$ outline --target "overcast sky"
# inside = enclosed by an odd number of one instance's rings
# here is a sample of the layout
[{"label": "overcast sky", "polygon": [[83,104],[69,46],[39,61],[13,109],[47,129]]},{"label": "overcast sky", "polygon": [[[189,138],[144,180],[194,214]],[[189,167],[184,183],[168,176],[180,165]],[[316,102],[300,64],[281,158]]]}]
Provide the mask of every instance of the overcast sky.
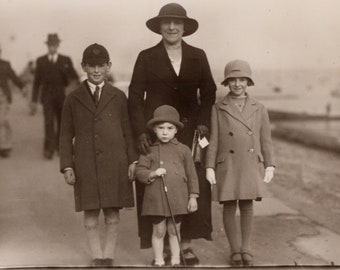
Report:
[{"label": "overcast sky", "polygon": [[[238,58],[248,60],[253,68],[340,67],[340,0],[178,0],[185,8],[189,17],[195,18],[199,23],[198,32],[184,39],[189,43],[206,50],[212,69],[222,73],[226,62]],[[62,40],[60,52],[71,56],[78,70],[82,52],[87,45],[96,42],[102,44],[109,50],[115,71],[131,73],[136,58],[139,51],[155,44],[160,40],[160,36],[149,31],[144,24],[146,20],[157,15],[161,7],[172,1],[153,0],[0,0],[0,40],[3,58],[10,60],[14,68],[19,72],[29,59],[35,59],[46,52],[45,42],[48,33],[58,33]]]}]

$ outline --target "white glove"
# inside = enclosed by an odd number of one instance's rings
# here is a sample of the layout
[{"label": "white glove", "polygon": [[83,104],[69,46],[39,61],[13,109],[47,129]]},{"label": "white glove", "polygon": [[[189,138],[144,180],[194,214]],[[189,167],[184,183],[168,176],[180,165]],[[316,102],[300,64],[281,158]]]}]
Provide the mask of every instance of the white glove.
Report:
[{"label": "white glove", "polygon": [[212,185],[216,184],[216,181],[215,172],[213,168],[207,168],[206,171],[206,178],[208,182]]},{"label": "white glove", "polygon": [[266,168],[265,171],[265,175],[263,181],[266,183],[272,182],[271,181],[274,175],[274,170],[276,169],[272,166],[270,166]]}]

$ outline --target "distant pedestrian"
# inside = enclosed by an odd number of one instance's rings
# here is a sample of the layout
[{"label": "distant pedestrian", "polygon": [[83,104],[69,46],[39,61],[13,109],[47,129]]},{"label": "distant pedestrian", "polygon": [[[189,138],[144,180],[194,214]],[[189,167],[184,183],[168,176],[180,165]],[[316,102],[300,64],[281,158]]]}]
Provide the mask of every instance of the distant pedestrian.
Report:
[{"label": "distant pedestrian", "polygon": [[[135,166],[134,162],[138,158],[134,151],[134,146],[127,108],[127,99],[124,93],[107,82],[106,77],[110,70],[111,64],[108,52],[103,46],[95,43],[89,46],[83,51],[82,68],[87,75],[88,79],[84,80],[82,84],[67,97],[63,108],[60,141],[60,169],[67,183],[74,186],[75,202],[75,208],[77,212],[84,211],[84,226],[93,257],[92,264],[96,266],[112,266],[117,238],[119,219],[119,208],[134,206],[132,183]],[[102,251],[98,222],[101,209],[103,210],[105,221],[105,245]]]},{"label": "distant pedestrian", "polygon": [[11,66],[9,62],[1,59],[1,46],[0,48],[0,156],[4,158],[9,157],[12,149],[12,131],[8,116],[9,111],[10,107],[10,103],[12,102],[12,95],[10,87],[8,83],[10,80],[18,87],[22,90],[24,86],[23,82],[18,78]]},{"label": "distant pedestrian", "polygon": [[[136,177],[141,183],[145,184],[145,188],[141,215],[149,219],[153,223],[152,240],[152,245],[154,256],[153,266],[162,266],[166,264],[163,257],[164,239],[166,232],[169,234],[169,242],[171,253],[171,265],[176,266],[180,265],[180,247],[176,235],[175,227],[171,220],[171,211],[174,216],[177,230],[179,234],[182,220],[185,215],[192,212],[197,211],[197,200],[199,193],[198,180],[190,149],[175,138],[177,131],[183,128],[183,124],[179,119],[179,115],[176,109],[168,105],[164,105],[157,108],[154,113],[154,117],[147,122],[147,127],[155,133],[157,137],[156,142],[150,146],[150,153],[140,156],[136,171]],[[168,206],[163,184],[161,177],[164,177],[167,187],[167,192],[170,206]]]},{"label": "distant pedestrian", "polygon": [[78,81],[78,76],[69,57],[59,54],[58,51],[60,40],[57,34],[49,34],[46,42],[48,49],[48,54],[42,56],[37,59],[33,86],[32,95],[31,114],[35,114],[37,109],[37,103],[39,98],[42,103],[44,116],[44,129],[45,133],[44,138],[44,150],[43,154],[46,159],[52,159],[54,153],[58,148],[58,143],[59,139],[62,108],[65,98],[65,88],[74,81]]},{"label": "distant pedestrian", "polygon": [[[225,68],[224,79],[221,85],[228,86],[230,91],[223,99],[212,107],[210,143],[206,155],[206,176],[208,181],[214,184],[213,189],[216,198],[223,206],[223,221],[231,252],[230,261],[232,265],[253,265],[253,255],[251,251],[251,236],[253,217],[253,200],[260,200],[265,194],[265,183],[269,183],[273,176],[275,165],[271,136],[270,124],[267,111],[261,103],[250,97],[246,91],[248,86],[254,85],[249,64],[241,60],[236,60],[228,63]],[[240,210],[242,243],[238,240],[235,216],[237,204]]]}]

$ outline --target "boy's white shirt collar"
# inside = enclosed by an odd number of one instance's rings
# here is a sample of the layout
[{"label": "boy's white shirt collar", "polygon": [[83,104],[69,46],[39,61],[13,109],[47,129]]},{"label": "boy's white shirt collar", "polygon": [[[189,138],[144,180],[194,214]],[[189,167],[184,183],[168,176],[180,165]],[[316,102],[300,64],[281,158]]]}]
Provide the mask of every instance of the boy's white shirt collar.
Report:
[{"label": "boy's white shirt collar", "polygon": [[104,81],[98,85],[92,84],[94,83],[89,82],[89,80],[87,80],[87,83],[89,87],[92,94],[93,95],[94,95],[96,87],[99,86],[100,90],[99,91],[99,98],[100,98],[103,86],[104,86],[105,82],[106,81]]}]

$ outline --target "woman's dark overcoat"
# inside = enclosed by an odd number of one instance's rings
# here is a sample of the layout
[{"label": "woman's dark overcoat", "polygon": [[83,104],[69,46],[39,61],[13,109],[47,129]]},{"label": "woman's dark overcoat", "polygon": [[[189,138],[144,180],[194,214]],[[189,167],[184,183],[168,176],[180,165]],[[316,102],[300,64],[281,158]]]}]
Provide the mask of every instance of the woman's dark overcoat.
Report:
[{"label": "woman's dark overcoat", "polygon": [[76,175],[76,182],[74,189],[76,211],[105,208],[106,207],[130,207],[134,205],[132,184],[128,179],[128,165],[135,161],[137,157],[135,153],[127,108],[127,100],[125,94],[118,89],[107,83],[103,87],[98,107],[96,107],[93,100],[85,80],[79,88],[72,92],[67,98],[63,107],[61,133],[60,140],[60,167],[61,171],[68,167],[74,168]]},{"label": "woman's dark overcoat", "polygon": [[[193,47],[182,41],[182,60],[179,75],[178,77],[174,70],[162,41],[155,46],[140,52],[136,61],[129,89],[129,111],[133,130],[136,138],[141,134],[149,132],[145,124],[152,118],[154,110],[161,105],[169,105],[175,107],[178,111],[180,115],[180,119],[184,124],[184,128],[178,132],[177,137],[180,142],[191,148],[194,131],[198,125],[203,125],[210,126],[210,121],[211,107],[215,103],[216,93],[216,88],[205,52],[198,48]],[[198,211],[189,215],[183,222],[181,228],[181,235],[185,238],[193,239],[200,238],[211,239],[212,226],[211,223],[211,204],[210,185],[205,179],[205,174],[203,169],[197,166],[197,172],[199,180],[200,196],[198,200]],[[151,242],[152,224],[140,217],[144,186],[137,182],[137,203],[139,235],[141,238],[141,248],[151,247]]]}]

